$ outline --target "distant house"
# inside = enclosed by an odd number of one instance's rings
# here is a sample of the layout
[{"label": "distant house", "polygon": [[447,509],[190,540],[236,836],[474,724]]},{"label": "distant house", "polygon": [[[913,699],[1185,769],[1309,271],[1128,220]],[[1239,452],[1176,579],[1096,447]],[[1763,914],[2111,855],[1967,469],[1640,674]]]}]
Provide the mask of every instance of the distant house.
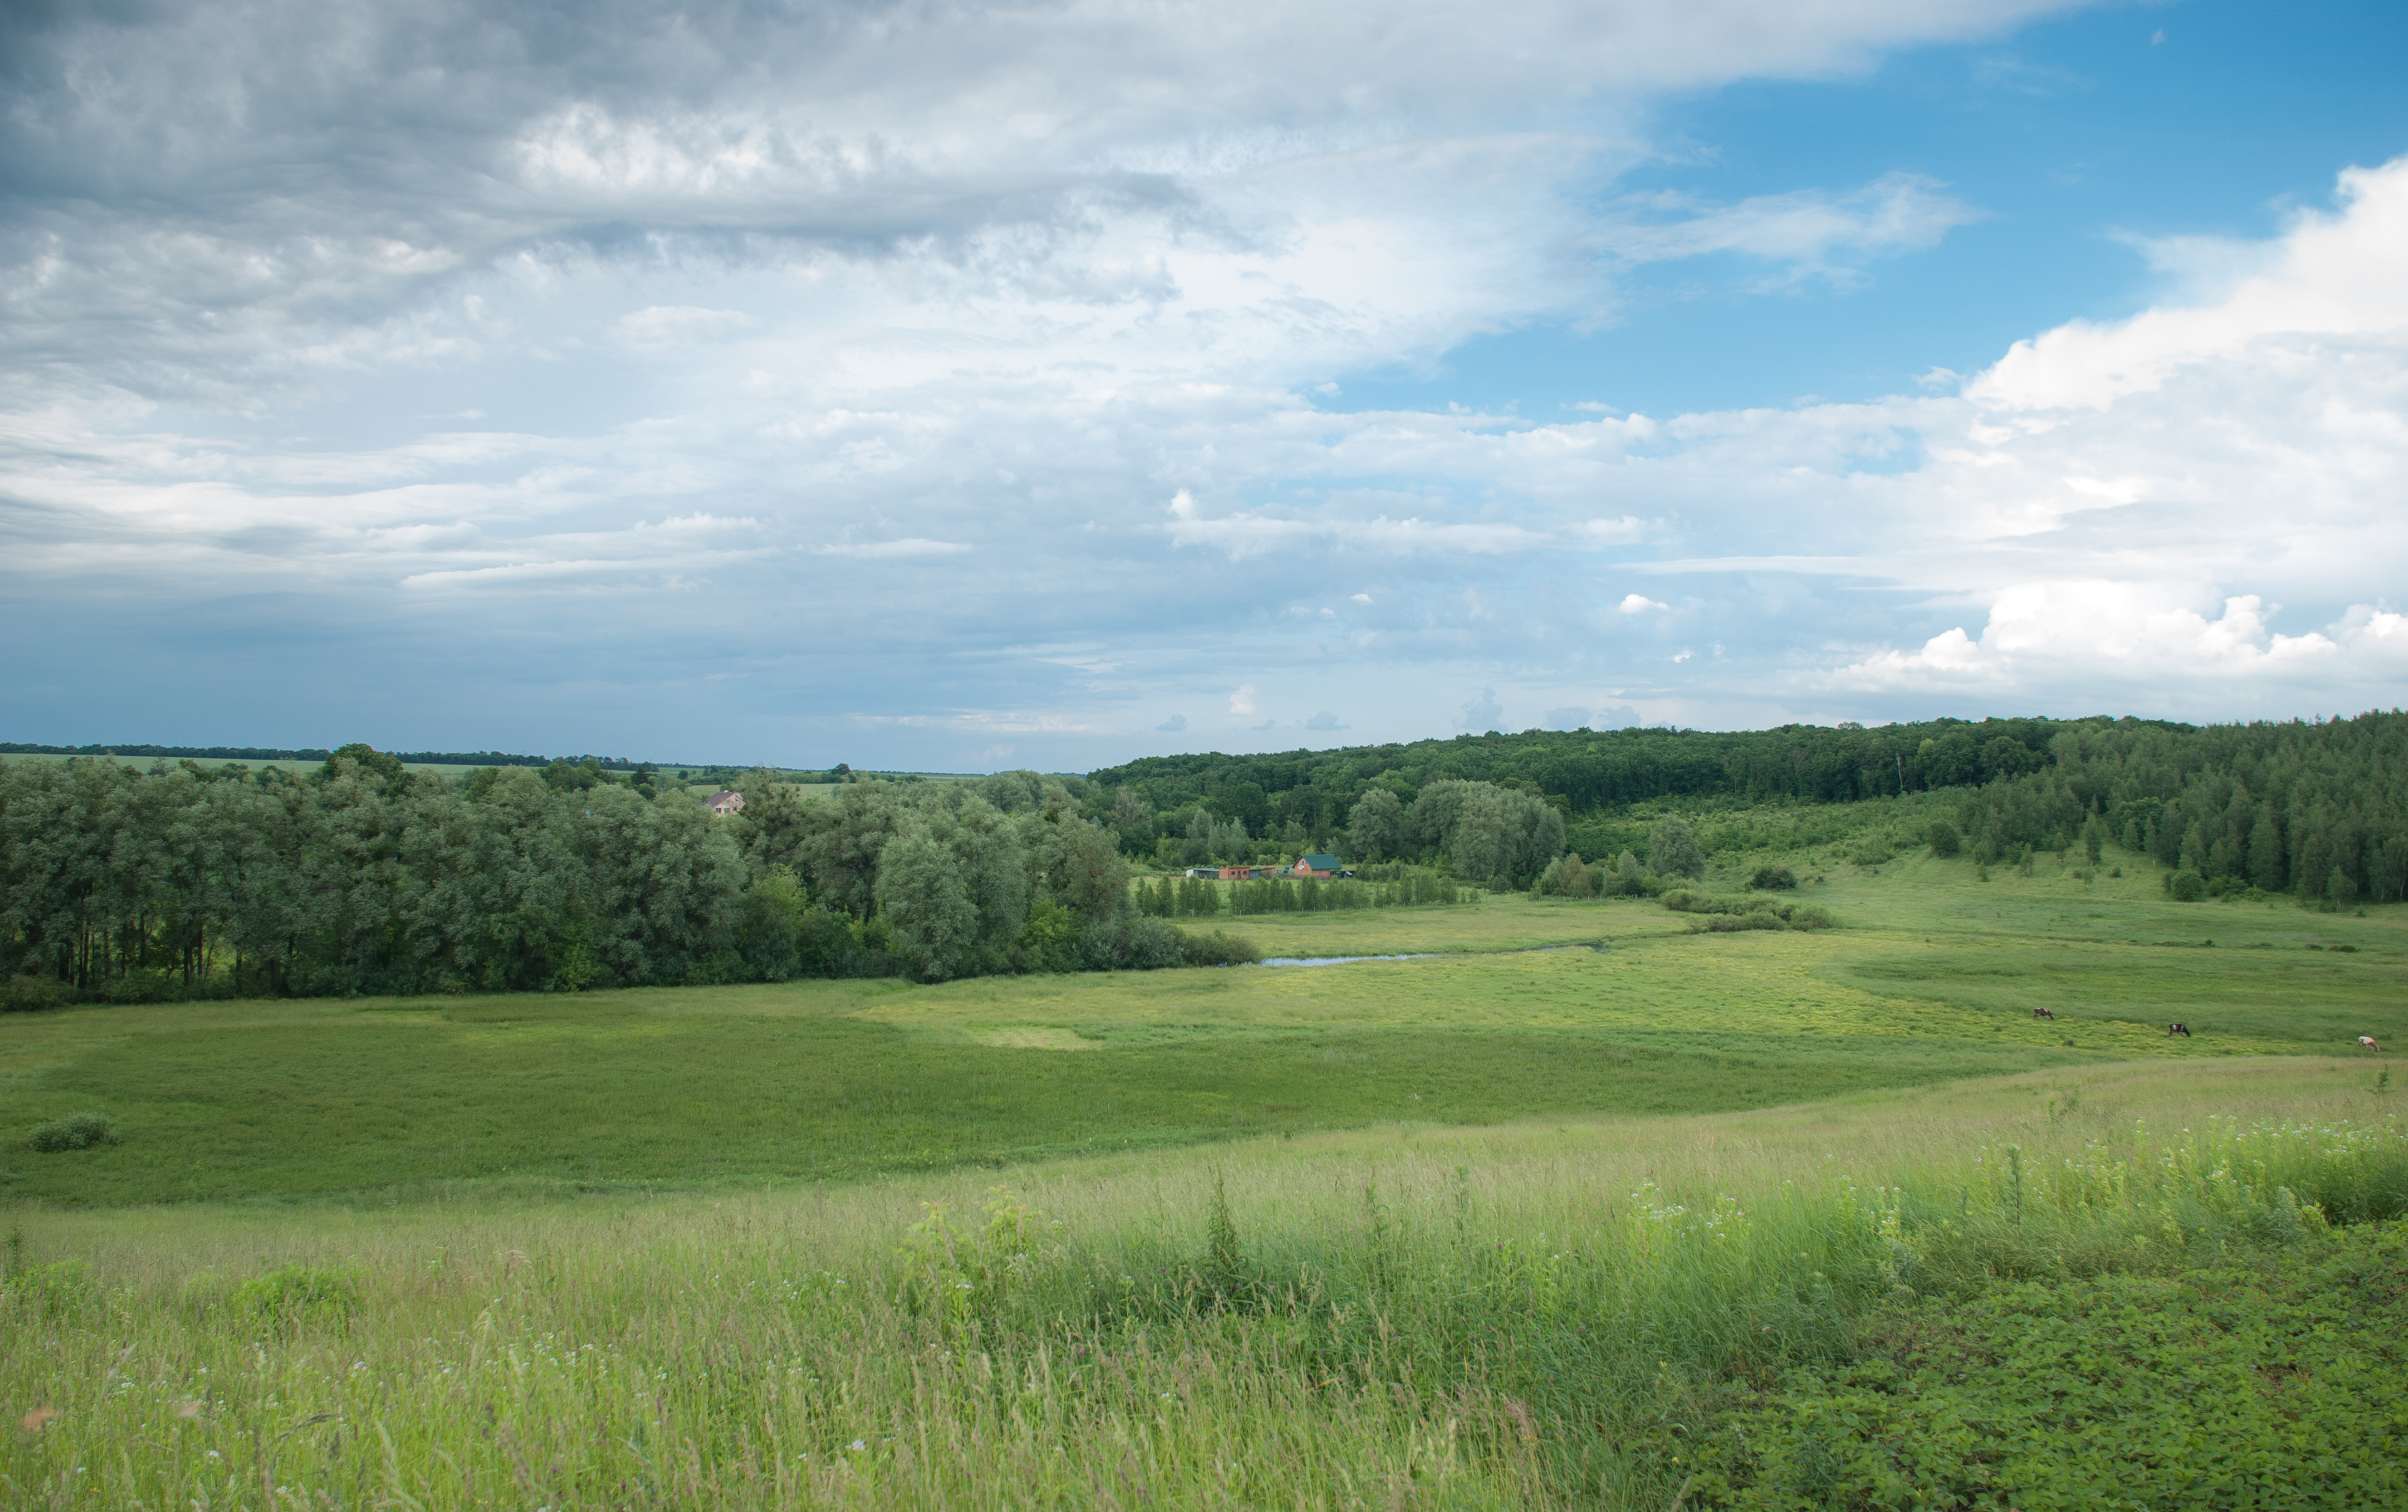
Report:
[{"label": "distant house", "polygon": [[1268,868],[1240,865],[1218,867],[1217,876],[1222,880],[1245,880],[1261,878],[1272,874]]},{"label": "distant house", "polygon": [[731,790],[723,790],[713,793],[707,801],[709,807],[717,815],[724,817],[731,815],[742,809],[745,805],[745,798],[740,792]]},{"label": "distant house", "polygon": [[1185,873],[1186,877],[1197,879],[1220,879],[1223,868],[1210,866],[1189,867]]},{"label": "distant house", "polygon": [[1341,863],[1337,856],[1321,853],[1312,853],[1300,856],[1288,874],[1299,877],[1309,877],[1318,879],[1330,879],[1341,870]]}]

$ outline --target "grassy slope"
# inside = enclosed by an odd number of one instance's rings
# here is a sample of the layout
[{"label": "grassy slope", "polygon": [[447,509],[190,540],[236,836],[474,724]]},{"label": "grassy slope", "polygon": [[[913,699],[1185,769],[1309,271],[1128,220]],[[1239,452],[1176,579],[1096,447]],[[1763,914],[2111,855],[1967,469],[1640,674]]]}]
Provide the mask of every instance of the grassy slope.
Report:
[{"label": "grassy slope", "polygon": [[[1713,1110],[1802,1101],[1859,1090],[2115,1058],[2345,1050],[2357,1034],[2408,1036],[2400,991],[2408,910],[2337,919],[2282,905],[2169,904],[2151,875],[2087,882],[2052,873],[1977,881],[1971,864],[1922,859],[1881,868],[1828,867],[1802,891],[1849,926],[1830,934],[1689,935],[1684,920],[1649,905],[1495,897],[1468,906],[1279,916],[1230,921],[1277,953],[1458,952],[1444,959],[1326,967],[976,980],[934,987],[853,982],[531,997],[108,1008],[0,1020],[0,1200],[86,1205],[497,1181],[551,1189],[857,1174],[1397,1121],[1474,1124],[1537,1116]],[[42,1157],[24,1150],[24,1128],[87,1106],[112,1116],[128,1136],[116,1148]],[[1608,948],[1470,955],[1574,941]],[[2169,1018],[2191,1021],[2197,1039],[2167,1040]]]},{"label": "grassy slope", "polygon": [[[908,1174],[830,1190],[347,1207],[211,1206],[23,1214],[29,1262],[89,1267],[35,1274],[0,1305],[0,1407],[60,1411],[45,1430],[0,1434],[0,1487],[16,1505],[309,1505],[640,1506],[1649,1506],[1674,1503],[1711,1423],[1735,1384],[1848,1357],[1850,1321],[1870,1307],[1863,1205],[1899,1187],[1996,1205],[1998,1150],[2021,1147],[2041,1235],[2042,1175],[2214,1114],[2293,1124],[2380,1123],[2399,1101],[2350,1059],[2206,1057],[2072,1066],[1968,1085],[1859,1094],[1809,1106],[1670,1118],[1592,1118],[1482,1129],[1383,1128],[1024,1166],[1003,1174],[1029,1212],[1000,1243],[972,1237],[996,1173]],[[1247,1264],[1326,1280],[1327,1302],[1282,1303],[1254,1319],[1178,1304],[1178,1276],[1206,1248],[1206,1214],[1222,1177]],[[289,1264],[321,1267],[355,1306],[277,1305],[275,1289],[242,1289]],[[2259,1505],[2376,1505],[2308,1497],[2306,1473],[2277,1463],[2247,1477]],[[996,1294],[953,1322],[908,1304],[914,1277],[953,1296],[956,1276]],[[2398,1417],[2399,1382],[2363,1375],[2344,1421]],[[2132,1391],[2081,1428],[2094,1437],[2120,1405],[2171,1419],[2183,1393]],[[926,1202],[948,1205],[959,1242],[948,1251],[912,1236]],[[2114,1251],[2151,1273],[2185,1264],[2116,1230]],[[2079,1248],[2084,1211],[2057,1205],[2046,1223]],[[2236,1505],[2163,1495],[2157,1483],[2125,1488],[2153,1505]],[[1007,1252],[1028,1261],[1008,1282],[980,1266]],[[2230,1252],[2206,1234],[2193,1242],[2212,1264]],[[2126,1223],[2143,1240],[2161,1231],[2153,1213]],[[1927,1221],[1914,1243],[1945,1254]],[[1855,1290],[1821,1296],[1827,1272]]]}]

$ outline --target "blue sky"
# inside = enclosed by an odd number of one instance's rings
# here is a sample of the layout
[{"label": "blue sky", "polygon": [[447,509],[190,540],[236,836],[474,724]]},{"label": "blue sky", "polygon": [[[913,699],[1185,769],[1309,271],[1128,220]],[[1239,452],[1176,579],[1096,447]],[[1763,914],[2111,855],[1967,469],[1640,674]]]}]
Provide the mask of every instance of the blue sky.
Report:
[{"label": "blue sky", "polygon": [[1,22],[12,107],[0,129],[0,631],[26,649],[0,677],[0,738],[501,749],[939,769],[1081,768],[1161,749],[1293,748],[1522,727],[2129,712],[2199,720],[2325,714],[2398,704],[2408,651],[2398,599],[2408,454],[2407,19],[2397,6],[1638,3],[1528,7],[1006,5],[948,19],[910,7],[136,6],[101,26],[64,10]]}]

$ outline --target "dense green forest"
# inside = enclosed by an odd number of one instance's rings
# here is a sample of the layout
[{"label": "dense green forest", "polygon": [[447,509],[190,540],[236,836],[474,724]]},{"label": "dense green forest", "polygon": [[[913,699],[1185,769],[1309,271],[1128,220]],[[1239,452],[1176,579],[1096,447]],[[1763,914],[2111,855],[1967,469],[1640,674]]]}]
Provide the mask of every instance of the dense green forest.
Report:
[{"label": "dense green forest", "polygon": [[[2108,840],[2191,874],[2211,893],[2246,887],[2323,900],[2398,901],[2408,875],[2408,719],[2396,710],[2344,720],[2198,727],[2128,719],[1948,720],[1872,728],[1801,726],[1734,734],[1664,729],[1472,735],[1409,744],[1245,756],[1205,754],[1150,758],[1090,774],[1094,810],[1121,834],[1125,850],[1166,865],[1229,857],[1261,836],[1265,854],[1302,846],[1340,849],[1351,860],[1444,860],[1465,879],[1526,886],[1564,845],[1593,859],[1644,849],[1652,813],[1728,814],[1731,822],[1698,826],[1710,853],[1762,848],[1770,834],[1742,813],[1915,797],[1918,812],[1942,804],[1947,826],[1983,863]],[[1523,811],[1518,829],[1502,816],[1503,793],[1544,805],[1563,817],[1560,832]]]},{"label": "dense green forest", "polygon": [[2345,720],[2194,727],[2134,720],[2027,720],[1716,734],[1663,730],[1501,735],[1284,755],[1153,758],[1081,778],[1020,772],[954,782],[889,782],[841,770],[826,796],[763,769],[739,781],[746,807],[723,820],[648,763],[615,770],[598,760],[484,766],[459,777],[408,771],[398,756],[345,746],[308,774],[160,759],[146,773],[114,760],[0,763],[0,962],[10,1004],[151,996],[537,990],[892,974],[929,980],[988,973],[1151,967],[1243,955],[1239,941],[1183,935],[1165,918],[1217,911],[1165,886],[1130,890],[1130,872],[1332,850],[1386,883],[1233,899],[1232,911],[1451,899],[1457,885],[1576,893],[1650,892],[1737,860],[1736,881],[1777,877],[1746,858],[1843,840],[1870,864],[1912,846],[2011,865],[2040,850],[2128,851],[2160,863],[2176,897],[2286,893],[2324,908],[2398,901],[2408,887],[2408,719],[2394,711]]},{"label": "dense green forest", "polygon": [[397,758],[358,746],[341,749],[305,779],[273,769],[156,763],[147,774],[110,760],[0,765],[0,960],[18,1006],[61,999],[533,990],[901,973],[928,980],[981,972],[1150,967],[1180,963],[1182,935],[1131,906],[1125,863],[1063,781],[1019,773],[962,784],[851,783],[832,801],[803,800],[793,784],[760,778],[741,817],[723,821],[683,790],[607,773],[595,763],[483,768],[459,779],[406,771]]}]

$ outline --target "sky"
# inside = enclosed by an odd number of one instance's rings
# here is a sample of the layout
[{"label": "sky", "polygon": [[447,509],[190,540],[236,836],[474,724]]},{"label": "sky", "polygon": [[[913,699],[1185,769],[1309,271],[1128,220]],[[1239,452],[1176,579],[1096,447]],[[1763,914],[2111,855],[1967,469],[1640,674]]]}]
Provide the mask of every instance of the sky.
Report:
[{"label": "sky", "polygon": [[2330,716],[2401,705],[2408,657],[2408,8],[2387,3],[2066,5],[2039,0],[1533,0],[1525,6],[1196,3],[512,4],[120,0],[0,10],[0,740],[516,750],[934,771],[1081,770],[1164,751],[1293,749],[1504,730],[2128,713],[2197,721]]}]

